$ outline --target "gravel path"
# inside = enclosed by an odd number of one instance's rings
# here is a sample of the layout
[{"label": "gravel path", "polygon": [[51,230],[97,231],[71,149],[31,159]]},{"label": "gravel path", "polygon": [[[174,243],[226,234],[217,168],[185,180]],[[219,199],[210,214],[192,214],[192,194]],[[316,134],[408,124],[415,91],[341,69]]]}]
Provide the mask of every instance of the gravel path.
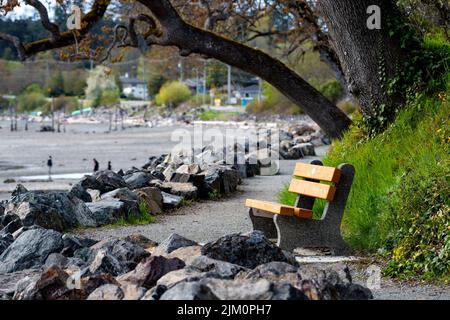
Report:
[{"label": "gravel path", "polygon": [[[267,177],[259,176],[243,180],[243,184],[238,187],[238,191],[232,196],[216,201],[208,201],[196,202],[168,214],[157,216],[156,222],[148,225],[107,228],[99,228],[86,230],[79,232],[84,236],[99,239],[107,239],[121,237],[135,233],[139,233],[155,241],[159,242],[165,239],[170,233],[174,232],[193,240],[203,243],[216,239],[226,234],[251,231],[251,223],[247,215],[247,210],[244,206],[245,199],[249,198],[269,200],[276,200],[276,192],[290,181],[294,166],[297,161],[282,160],[280,164],[280,175]],[[326,147],[321,147],[317,151],[319,157],[326,153]],[[301,161],[309,162],[317,157],[307,157]]]}]

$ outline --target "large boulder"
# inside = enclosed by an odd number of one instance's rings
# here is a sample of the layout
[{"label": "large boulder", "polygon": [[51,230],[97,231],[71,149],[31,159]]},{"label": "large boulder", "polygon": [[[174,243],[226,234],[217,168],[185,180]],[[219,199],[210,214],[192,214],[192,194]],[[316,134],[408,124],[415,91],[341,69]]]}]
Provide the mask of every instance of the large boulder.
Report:
[{"label": "large boulder", "polygon": [[240,175],[239,171],[231,167],[222,165],[215,165],[208,168],[199,175],[205,175],[204,182],[200,191],[200,195],[215,193],[223,194],[228,195],[237,190],[237,186],[240,182]]},{"label": "large boulder", "polygon": [[183,282],[176,285],[162,294],[159,300],[195,300],[199,299],[206,300],[308,300],[302,291],[286,283],[280,284],[276,283],[272,283],[266,280],[262,279],[256,281],[244,280],[237,281],[212,278],[206,278],[196,282]]},{"label": "large boulder", "polygon": [[171,234],[162,242],[160,244],[155,250],[153,253],[155,255],[165,255],[169,254],[175,250],[184,247],[194,246],[198,245],[196,242],[174,233]]},{"label": "large boulder", "polygon": [[120,283],[129,283],[135,285],[139,287],[143,287],[148,289],[152,288],[161,277],[170,272],[176,270],[181,269],[186,265],[183,261],[177,258],[170,259],[160,256],[152,256],[145,259],[138,264],[134,270],[117,278]]},{"label": "large boulder", "polygon": [[99,190],[101,194],[109,192],[118,189],[122,188],[127,187],[127,183],[125,181],[123,177],[112,171],[108,170],[100,171],[95,173],[91,176],[86,176],[82,178],[80,182],[81,186],[85,189],[90,189]]},{"label": "large boulder", "polygon": [[95,221],[97,225],[101,225],[112,224],[121,218],[127,216],[128,210],[127,206],[124,202],[114,199],[106,199],[90,203],[86,203],[86,205],[92,213],[92,217]]},{"label": "large boulder", "polygon": [[76,197],[85,202],[92,202],[92,198],[90,194],[86,191],[81,184],[82,183],[76,183],[76,184],[72,186],[72,187],[69,191],[69,195],[72,196]]},{"label": "large boulder", "polygon": [[13,236],[9,233],[5,234],[0,235],[0,256],[14,241],[14,240]]},{"label": "large boulder", "polygon": [[183,197],[175,195],[165,192],[161,192],[162,197],[163,201],[163,208],[169,209],[173,209],[178,207],[182,204],[183,198]]},{"label": "large boulder", "polygon": [[119,286],[112,284],[106,284],[102,286],[101,286],[96,289],[88,296],[87,300],[121,300],[124,298],[124,294],[122,290]]},{"label": "large boulder", "polygon": [[264,236],[262,232],[258,231],[254,231],[247,235],[241,234],[233,234],[222,237],[215,241],[205,244],[202,249],[202,254],[211,258],[225,261],[252,269],[259,265],[273,261],[285,262],[295,264],[295,259],[286,253]]},{"label": "large boulder", "polygon": [[64,246],[61,234],[57,231],[40,228],[35,228],[24,232],[0,255],[0,273],[8,273],[31,268],[37,268],[42,266],[45,262],[47,258],[51,253],[60,252]]},{"label": "large boulder", "polygon": [[14,196],[10,200],[6,209],[6,214],[15,214],[19,216],[24,226],[40,225],[44,228],[60,231],[81,226],[86,227],[93,227],[97,225],[92,216],[91,212],[82,200],[68,193],[62,192],[45,192],[31,191],[21,193]]},{"label": "large boulder", "polygon": [[197,196],[197,187],[190,183],[172,182],[164,182],[160,187],[164,192],[179,196],[189,200],[190,199],[195,199]]},{"label": "large boulder", "polygon": [[122,240],[116,239],[114,240],[105,240],[98,243],[91,247],[88,260],[90,272],[94,274],[101,273],[109,273],[115,276],[126,273],[134,269],[140,261],[151,255],[145,249],[133,243]]},{"label": "large boulder", "polygon": [[152,175],[145,172],[136,172],[131,174],[124,177],[125,181],[129,187],[129,188],[134,189],[138,189],[147,187],[149,182],[155,178]]},{"label": "large boulder", "polygon": [[163,197],[161,192],[159,188],[153,187],[146,187],[148,188],[144,188],[135,190],[135,192],[140,201],[142,201],[147,204],[147,208],[150,213],[154,215],[163,213]]}]

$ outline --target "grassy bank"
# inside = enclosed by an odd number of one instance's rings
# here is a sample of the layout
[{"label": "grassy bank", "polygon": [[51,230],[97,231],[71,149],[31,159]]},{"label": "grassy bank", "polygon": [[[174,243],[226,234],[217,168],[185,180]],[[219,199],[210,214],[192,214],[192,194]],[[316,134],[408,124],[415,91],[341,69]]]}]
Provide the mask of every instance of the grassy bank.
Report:
[{"label": "grassy bank", "polygon": [[[391,275],[401,276],[448,277],[450,272],[450,105],[448,91],[434,98],[418,96],[399,114],[396,121],[383,133],[373,138],[367,138],[357,118],[353,127],[341,141],[336,142],[324,160],[325,165],[334,166],[344,162],[353,164],[356,169],[356,174],[343,222],[343,231],[346,241],[354,248],[383,254],[390,262],[385,272]],[[279,194],[280,202],[293,205],[295,197],[285,189]],[[315,206],[315,217],[320,214],[324,206],[322,201]]]}]

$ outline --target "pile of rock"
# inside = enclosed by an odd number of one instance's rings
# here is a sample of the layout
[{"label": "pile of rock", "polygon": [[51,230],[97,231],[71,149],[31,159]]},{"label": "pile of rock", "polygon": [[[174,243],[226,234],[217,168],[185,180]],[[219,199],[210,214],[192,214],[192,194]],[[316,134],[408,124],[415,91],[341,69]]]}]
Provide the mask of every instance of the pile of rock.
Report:
[{"label": "pile of rock", "polygon": [[306,156],[316,156],[315,148],[324,145],[329,145],[331,142],[329,138],[324,134],[316,124],[303,121],[280,131],[280,141],[279,150],[280,156],[284,159],[288,159],[293,160],[300,159]]},{"label": "pile of rock", "polygon": [[293,257],[280,249],[258,232],[228,235],[202,246],[193,241],[174,234],[157,246],[154,242],[140,235],[130,236],[124,239],[108,240],[97,242],[37,227],[33,227],[17,235],[11,244],[0,256],[0,299],[30,300],[86,299],[93,300],[162,300],[185,299],[194,300],[227,299],[265,300],[346,299],[372,299],[370,290],[352,282],[348,269],[344,267],[334,270],[319,270],[305,266],[298,266]]},{"label": "pile of rock", "polygon": [[85,176],[67,192],[55,192],[29,191],[19,184],[13,192],[10,199],[0,206],[0,228],[4,234],[12,234],[23,227],[28,228],[35,225],[48,229],[62,231],[79,227],[95,227],[114,223],[122,218],[126,218],[130,215],[140,215],[143,203],[148,213],[153,215],[160,214],[167,210],[179,207],[184,200],[194,200],[200,198],[207,198],[230,194],[236,190],[241,178],[239,171],[232,165],[228,165],[215,159],[197,163],[189,163],[186,157],[169,155],[157,157],[152,157],[148,163],[141,168],[132,168],[124,173],[121,169],[118,173],[109,170],[101,171]]}]

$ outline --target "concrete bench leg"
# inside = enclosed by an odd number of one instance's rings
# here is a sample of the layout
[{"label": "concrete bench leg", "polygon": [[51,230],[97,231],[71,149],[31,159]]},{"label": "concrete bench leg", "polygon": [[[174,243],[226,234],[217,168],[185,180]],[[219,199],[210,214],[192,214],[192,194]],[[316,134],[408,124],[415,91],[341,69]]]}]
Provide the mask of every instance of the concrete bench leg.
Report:
[{"label": "concrete bench leg", "polygon": [[253,230],[262,231],[268,239],[277,239],[277,230],[274,223],[273,219],[274,215],[270,213],[266,213],[260,210],[249,208],[249,215],[253,225]]},{"label": "concrete bench leg", "polygon": [[297,248],[329,248],[333,255],[345,255],[350,253],[349,248],[343,240],[339,229],[339,225],[335,226],[331,225],[325,221],[319,220],[302,219],[300,218],[276,215],[274,220],[278,236],[277,245],[284,250],[288,251],[292,251]]}]

